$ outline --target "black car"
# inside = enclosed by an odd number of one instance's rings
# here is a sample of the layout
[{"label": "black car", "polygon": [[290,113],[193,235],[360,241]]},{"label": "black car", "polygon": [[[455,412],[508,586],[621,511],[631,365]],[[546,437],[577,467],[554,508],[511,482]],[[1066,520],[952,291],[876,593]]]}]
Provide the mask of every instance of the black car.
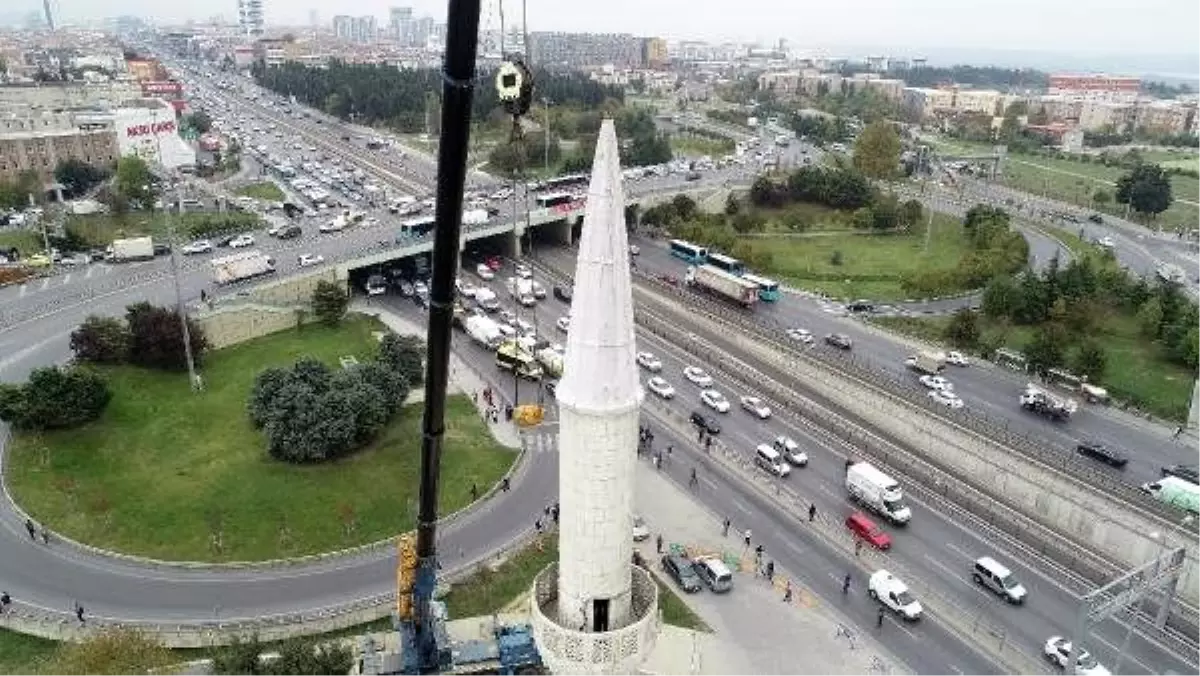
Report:
[{"label": "black car", "polygon": [[842,350],[848,350],[852,349],[853,342],[847,335],[839,333],[833,333],[825,336],[824,340],[826,344]]},{"label": "black car", "polygon": [[572,299],[572,294],[570,289],[556,285],[553,289],[553,294],[555,298],[565,303],[571,303]]},{"label": "black car", "polygon": [[1162,467],[1161,472],[1164,477],[1172,476],[1194,484],[1200,484],[1200,468],[1193,465],[1175,465],[1168,467]]},{"label": "black car", "polygon": [[1092,442],[1082,442],[1077,445],[1076,449],[1079,454],[1087,456],[1105,463],[1117,468],[1122,468],[1128,463],[1128,458],[1118,451],[1109,448],[1101,444]]},{"label": "black car", "polygon": [[1094,213],[1088,216],[1088,220],[1094,223],[1099,224],[1103,224],[1103,219],[1101,215],[1096,213]]},{"label": "black car", "polygon": [[171,252],[171,247],[169,244],[161,243],[153,243],[153,254],[156,256],[169,255]]},{"label": "black car", "polygon": [[661,564],[663,571],[670,577],[687,593],[694,593],[703,589],[699,576],[695,573],[690,560],[679,554],[669,554],[662,557]]},{"label": "black car", "polygon": [[719,425],[714,419],[710,419],[700,412],[692,412],[690,416],[690,420],[693,425],[711,435],[715,435],[720,433],[721,429]]},{"label": "black car", "polygon": [[302,234],[302,227],[293,225],[285,228],[278,233],[277,237],[280,239],[290,239],[300,237]]},{"label": "black car", "polygon": [[847,305],[846,308],[849,312],[862,313],[869,313],[874,311],[874,304],[866,300],[856,300]]}]

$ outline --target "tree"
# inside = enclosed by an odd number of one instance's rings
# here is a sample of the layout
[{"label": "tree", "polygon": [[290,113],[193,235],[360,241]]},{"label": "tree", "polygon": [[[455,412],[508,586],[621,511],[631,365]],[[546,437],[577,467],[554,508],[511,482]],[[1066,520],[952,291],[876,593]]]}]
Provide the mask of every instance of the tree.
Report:
[{"label": "tree", "polygon": [[[143,302],[126,306],[126,321],[130,338],[128,355],[131,363],[144,367],[165,370],[182,370],[187,368],[187,355],[184,346],[180,315],[173,309],[155,306]],[[191,352],[194,363],[200,364],[208,346],[208,342],[203,330],[193,319],[187,318]]]},{"label": "tree", "polygon": [[77,360],[90,362],[114,364],[124,362],[128,356],[131,339],[129,329],[123,321],[117,318],[90,315],[70,334],[70,346]]},{"label": "tree", "polygon": [[893,125],[885,120],[878,120],[867,125],[858,136],[853,152],[853,166],[869,178],[880,180],[889,180],[898,173],[901,148],[900,139]]},{"label": "tree", "polygon": [[1143,336],[1152,340],[1157,339],[1160,333],[1164,317],[1164,313],[1161,299],[1154,297],[1144,302],[1138,309],[1136,318],[1140,332]]},{"label": "tree", "polygon": [[740,207],[738,199],[731,192],[727,197],[724,208],[724,213],[728,216],[735,216],[739,211]]},{"label": "tree", "polygon": [[378,361],[388,366],[405,378],[408,384],[419,386],[423,385],[424,367],[424,359],[426,352],[425,343],[418,336],[389,333],[383,337],[379,347]]},{"label": "tree", "polygon": [[1048,369],[1062,366],[1064,362],[1067,338],[1061,326],[1053,323],[1048,323],[1038,328],[1033,337],[1024,350],[1029,366],[1039,373],[1044,373]]},{"label": "tree", "polygon": [[1097,340],[1087,339],[1080,344],[1074,356],[1073,367],[1076,373],[1087,376],[1093,382],[1103,376],[1107,361],[1106,354],[1102,346]]},{"label": "tree", "polygon": [[154,184],[154,178],[146,162],[136,155],[128,155],[123,157],[118,161],[115,186],[118,193],[130,202],[138,204],[145,208],[152,206],[157,198],[157,190]]},{"label": "tree", "polygon": [[317,284],[312,296],[313,311],[318,320],[329,326],[335,326],[340,323],[346,312],[349,302],[348,293],[339,285],[322,279]]},{"label": "tree", "polygon": [[0,384],[0,419],[8,422],[18,429],[33,430],[63,429],[75,427],[99,418],[112,397],[104,379],[96,372],[83,367],[52,367],[35,368],[24,385]]},{"label": "tree", "polygon": [[1111,193],[1103,189],[1097,189],[1092,196],[1093,201],[1100,206],[1108,205],[1112,200],[1113,197]]},{"label": "tree", "polygon": [[[212,674],[282,675],[312,675],[348,673],[353,665],[353,653],[349,647],[339,642],[321,642],[315,638],[290,639],[277,647],[264,645],[255,636],[248,638],[236,637],[231,644],[219,649],[212,657]],[[259,660],[260,655],[269,651],[278,653],[278,657],[269,661]]]},{"label": "tree", "polygon": [[899,219],[902,226],[908,228],[920,223],[924,215],[924,208],[921,202],[916,199],[911,199],[904,202],[900,207]]},{"label": "tree", "polygon": [[178,662],[178,658],[158,640],[152,636],[133,629],[105,629],[99,632],[91,634],[81,641],[62,643],[43,666],[43,673],[70,674],[115,674],[160,673],[163,668]]},{"label": "tree", "polygon": [[93,166],[80,160],[72,158],[59,163],[54,172],[55,180],[63,186],[66,193],[73,196],[80,196],[108,177],[110,172],[105,169]]},{"label": "tree", "polygon": [[970,308],[962,308],[955,312],[946,326],[944,336],[953,345],[964,348],[972,348],[978,344],[981,334],[978,319],[978,314]]},{"label": "tree", "polygon": [[1171,184],[1164,170],[1159,165],[1141,163],[1118,179],[1115,196],[1117,203],[1130,205],[1133,210],[1145,215],[1154,216],[1166,210],[1173,201]]},{"label": "tree", "polygon": [[198,134],[204,134],[209,132],[212,127],[212,120],[208,113],[203,110],[198,110],[187,117],[185,124],[190,127]]}]

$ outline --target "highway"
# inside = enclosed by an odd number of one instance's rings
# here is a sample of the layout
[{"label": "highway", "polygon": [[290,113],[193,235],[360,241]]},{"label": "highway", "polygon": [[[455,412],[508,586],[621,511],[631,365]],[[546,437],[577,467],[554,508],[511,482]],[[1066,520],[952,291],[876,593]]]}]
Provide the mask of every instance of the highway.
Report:
[{"label": "highway", "polygon": [[[765,545],[768,556],[801,576],[808,587],[829,602],[840,602],[840,580],[855,564],[804,525],[788,517],[772,499],[748,487],[743,479],[713,469],[693,437],[683,438],[664,422],[666,410],[673,414],[676,425],[687,427],[686,416],[695,410],[717,419],[721,426],[720,441],[750,458],[754,447],[784,433],[798,441],[811,457],[808,467],[795,469],[783,482],[818,507],[818,514],[835,528],[853,511],[842,486],[843,466],[850,449],[821,428],[797,425],[777,417],[762,421],[737,407],[738,396],[750,393],[711,370],[715,385],[735,406],[726,414],[716,413],[699,402],[699,389],[682,376],[684,366],[710,367],[688,357],[680,348],[639,330],[639,349],[651,352],[664,363],[660,374],[676,389],[676,397],[666,401],[647,391],[646,421],[656,432],[655,448],[675,447],[666,468],[686,484],[691,468],[698,467],[704,496],[714,511],[727,515],[738,529],[750,528]],[[944,514],[937,505],[923,503],[909,494],[915,515],[909,527],[885,527],[897,543],[880,564],[903,578],[911,574],[986,623],[1000,624],[1007,631],[1007,639],[1036,655],[1047,637],[1070,630],[1078,600],[1074,583],[1003,546],[1001,537],[958,513]],[[887,644],[921,673],[990,673],[996,669],[936,623],[927,621],[914,625],[888,624],[887,633],[900,642]],[[1030,591],[1030,600],[1022,607],[1011,606],[972,585],[968,571],[971,561],[982,555],[991,555],[1012,568]],[[465,275],[472,283],[489,285],[512,313],[536,326],[551,341],[564,342],[566,335],[555,327],[557,319],[570,313],[566,305],[550,297],[531,309],[520,309],[507,298],[501,274],[489,284]],[[1158,646],[1135,634],[1124,659],[1128,673],[1162,673],[1166,670],[1193,669],[1185,659],[1163,653]],[[1102,662],[1115,665],[1117,649],[1125,635],[1124,625],[1109,621],[1094,634],[1095,653]],[[870,569],[859,569],[855,576],[858,593],[851,614],[865,630],[874,622],[873,606],[862,594]],[[471,346],[480,370],[486,369],[493,356],[482,348]],[[537,401],[536,385],[521,381],[521,402]],[[399,301],[401,312],[416,313],[410,302]],[[653,375],[643,371],[643,381]]]}]

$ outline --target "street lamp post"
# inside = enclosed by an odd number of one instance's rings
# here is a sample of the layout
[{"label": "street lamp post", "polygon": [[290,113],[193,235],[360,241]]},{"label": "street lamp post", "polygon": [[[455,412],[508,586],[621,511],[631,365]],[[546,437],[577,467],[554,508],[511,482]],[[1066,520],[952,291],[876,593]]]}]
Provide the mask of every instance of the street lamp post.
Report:
[{"label": "street lamp post", "polygon": [[543,98],[545,129],[544,158],[544,173],[549,177],[549,165],[550,121],[549,106],[551,102],[549,98]]},{"label": "street lamp post", "polygon": [[[175,238],[175,231],[168,204],[168,211],[166,220],[172,275],[176,299],[177,313],[180,322],[186,362],[191,386],[194,391],[199,391],[203,389],[203,383],[196,371],[190,336],[190,332],[186,310],[183,300],[179,276],[178,253],[178,244]],[[180,217],[184,212],[184,204],[181,189],[176,196]]]}]

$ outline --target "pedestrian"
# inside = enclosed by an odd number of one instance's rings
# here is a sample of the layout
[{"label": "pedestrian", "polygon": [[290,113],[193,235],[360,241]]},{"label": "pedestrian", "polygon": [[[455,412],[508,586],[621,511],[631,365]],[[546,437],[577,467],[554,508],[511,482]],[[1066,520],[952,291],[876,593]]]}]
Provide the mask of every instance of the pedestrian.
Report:
[{"label": "pedestrian", "polygon": [[559,503],[556,502],[553,506],[551,510],[551,517],[556,525],[559,521],[559,516],[560,512]]},{"label": "pedestrian", "polygon": [[882,627],[884,619],[884,608],[881,604],[877,610],[877,627]]},{"label": "pedestrian", "polygon": [[25,526],[31,540],[36,542],[36,527],[32,521],[32,520],[27,518],[25,522]]},{"label": "pedestrian", "polygon": [[44,545],[48,545],[50,539],[49,532],[48,528],[44,527],[41,530],[41,538]]},{"label": "pedestrian", "polygon": [[790,580],[785,582],[785,593],[783,599],[784,603],[791,603],[793,595],[792,588]]},{"label": "pedestrian", "polygon": [[502,478],[501,486],[503,491],[508,492],[510,488],[510,477],[506,476]]},{"label": "pedestrian", "polygon": [[200,293],[200,297],[202,302],[207,302],[208,296],[206,290],[202,289]]},{"label": "pedestrian", "polygon": [[85,608],[80,604],[76,602],[75,609],[75,614],[80,624],[84,624],[85,622],[84,616]]},{"label": "pedestrian", "polygon": [[706,452],[711,452],[712,445],[713,441],[712,437],[709,437],[704,440]]},{"label": "pedestrian", "polygon": [[658,554],[662,554],[663,548],[663,539],[660,533],[656,538],[656,550]]},{"label": "pedestrian", "polygon": [[815,503],[811,503],[808,512],[808,521],[811,522],[814,520],[816,513],[817,509]]},{"label": "pedestrian", "polygon": [[478,489],[476,483],[473,482],[470,487],[471,499],[472,501],[476,501],[478,498]]},{"label": "pedestrian", "polygon": [[666,450],[667,460],[670,460],[673,450],[673,445],[668,445]]},{"label": "pedestrian", "polygon": [[760,542],[755,548],[755,556],[757,565],[761,565],[764,551],[764,546]]},{"label": "pedestrian", "polygon": [[848,592],[851,584],[851,576],[848,572],[844,577],[842,583],[842,592],[845,596]]},{"label": "pedestrian", "polygon": [[689,482],[689,487],[694,488],[698,486],[697,470],[693,467],[691,471]]},{"label": "pedestrian", "polygon": [[703,427],[699,427],[701,428],[698,428],[698,442],[703,442],[705,433],[705,429]]},{"label": "pedestrian", "polygon": [[656,470],[661,469],[662,460],[662,456],[661,452],[657,452],[654,457],[654,462]]},{"label": "pedestrian", "polygon": [[549,517],[551,513],[552,507],[553,506],[548,504],[544,508],[543,512],[545,517]]},{"label": "pedestrian", "polygon": [[535,529],[538,534],[542,533],[543,527],[543,521],[539,518],[535,520]]},{"label": "pedestrian", "polygon": [[766,567],[766,576],[769,582],[773,582],[773,577],[775,569],[775,565],[773,561],[768,561]]},{"label": "pedestrian", "polygon": [[726,517],[723,522],[722,529],[722,536],[727,538],[731,524],[730,520]]},{"label": "pedestrian", "polygon": [[1178,426],[1174,432],[1173,437],[1173,439],[1178,439],[1179,437],[1182,433],[1184,429],[1182,426]]},{"label": "pedestrian", "polygon": [[752,534],[749,528],[744,533],[744,539],[745,547],[748,548],[751,546]]},{"label": "pedestrian", "polygon": [[862,540],[856,538],[855,543],[855,549],[854,553],[857,558],[860,554],[862,546]]},{"label": "pedestrian", "polygon": [[6,615],[9,611],[12,602],[11,597],[7,591],[0,592],[0,615]]}]

